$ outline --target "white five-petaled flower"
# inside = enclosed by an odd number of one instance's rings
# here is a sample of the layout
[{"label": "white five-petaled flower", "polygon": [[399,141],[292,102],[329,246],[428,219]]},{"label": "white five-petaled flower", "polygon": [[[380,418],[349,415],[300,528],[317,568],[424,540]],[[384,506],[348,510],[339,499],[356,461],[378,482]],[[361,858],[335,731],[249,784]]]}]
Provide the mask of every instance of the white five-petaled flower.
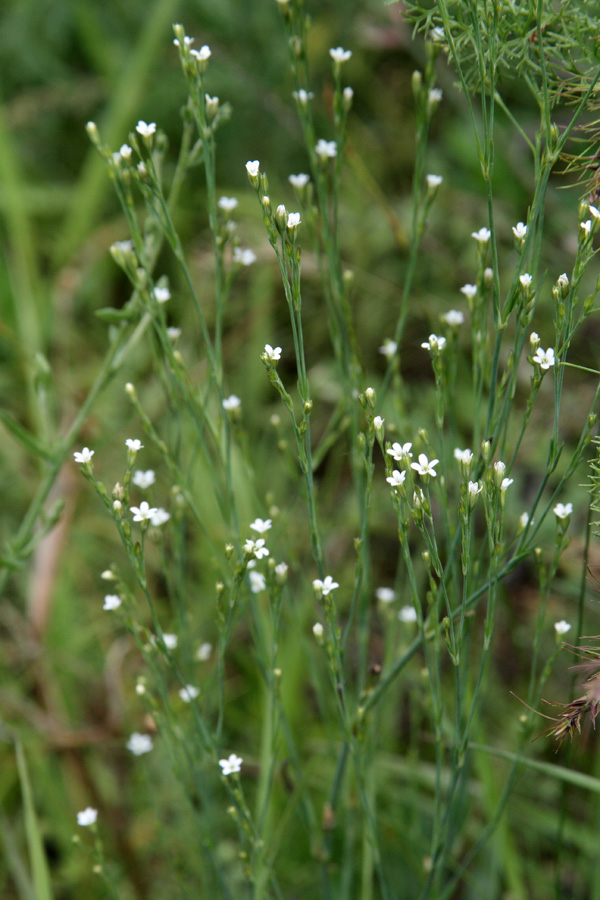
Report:
[{"label": "white five-petaled flower", "polygon": [[434,189],[440,186],[443,180],[443,177],[438,175],[432,174],[428,174],[426,177],[426,182],[429,189]]},{"label": "white five-petaled flower", "polygon": [[441,315],[441,320],[451,327],[456,327],[462,325],[464,322],[464,315],[461,311],[455,310],[449,310],[449,311]]},{"label": "white five-petaled flower", "polygon": [[137,452],[142,449],[144,445],[143,445],[139,439],[126,439],[125,443],[128,449],[133,452]]},{"label": "white five-petaled flower", "polygon": [[316,154],[323,162],[330,158],[335,158],[337,154],[337,143],[334,141],[328,141],[324,139],[319,139],[316,145],[315,150]]},{"label": "white five-petaled flower", "polygon": [[145,121],[141,120],[137,122],[136,130],[142,137],[147,138],[153,135],[156,131],[156,123],[151,123],[147,124]]},{"label": "white five-petaled flower", "polygon": [[93,825],[97,821],[97,817],[98,813],[96,809],[89,807],[77,813],[77,822],[79,826],[86,827]]},{"label": "white five-petaled flower", "polygon": [[385,421],[385,419],[378,415],[374,417],[373,421],[373,425],[376,431],[380,431],[382,428]]},{"label": "white five-petaled flower", "polygon": [[246,555],[254,555],[258,560],[269,555],[269,550],[265,545],[266,541],[262,538],[260,538],[255,541],[250,538],[245,541],[243,548]]},{"label": "white five-petaled flower", "polygon": [[155,527],[159,527],[167,522],[171,518],[170,514],[165,509],[161,508],[157,508],[155,512],[151,518],[151,524]]},{"label": "white five-petaled flower", "polygon": [[263,534],[270,530],[272,526],[272,519],[263,520],[262,518],[257,518],[250,524],[250,528],[260,534]]},{"label": "white five-petaled flower", "polygon": [[278,346],[278,347],[273,348],[270,344],[266,344],[264,348],[263,354],[266,359],[271,362],[275,361],[279,361],[281,358],[282,348]]},{"label": "white five-petaled flower", "polygon": [[480,244],[486,244],[490,241],[491,234],[490,229],[483,227],[477,231],[473,232],[471,236]]},{"label": "white five-petaled flower", "polygon": [[223,399],[222,404],[223,408],[227,411],[231,411],[236,409],[241,406],[241,399],[233,394],[228,397]]},{"label": "white five-petaled flower", "polygon": [[391,476],[387,477],[386,480],[393,488],[401,486],[404,482],[406,478],[406,471],[402,471],[394,469]]},{"label": "white five-petaled flower", "polygon": [[88,447],[84,447],[80,452],[77,451],[73,453],[74,459],[76,463],[81,464],[85,464],[90,462],[95,452],[94,450],[90,450]]},{"label": "white five-petaled flower", "polygon": [[395,591],[391,588],[383,586],[376,589],[376,598],[381,602],[385,604],[389,604],[395,600]]},{"label": "white five-petaled flower", "polygon": [[192,701],[198,697],[200,692],[198,688],[189,684],[179,690],[178,694],[182,701],[188,703]]},{"label": "white five-petaled flower", "polygon": [[406,623],[412,623],[416,622],[418,618],[417,613],[414,607],[408,605],[401,608],[398,613],[398,618],[401,622]]},{"label": "white five-petaled flower", "polygon": [[571,625],[564,620],[560,620],[562,621],[558,621],[553,625],[557,635],[561,635],[567,633],[571,629]]},{"label": "white five-petaled flower", "polygon": [[420,453],[418,459],[420,461],[411,463],[411,467],[417,471],[422,476],[429,476],[436,477],[435,467],[440,461],[436,459],[429,461],[426,454]]},{"label": "white five-petaled flower", "polygon": [[389,338],[385,338],[383,344],[379,348],[379,353],[383,354],[387,359],[391,359],[396,353],[398,347],[397,342]]},{"label": "white five-petaled flower", "polygon": [[233,250],[233,259],[234,263],[240,264],[243,266],[247,267],[255,263],[257,259],[256,254],[249,248],[245,248],[235,247]]},{"label": "white five-petaled flower", "polygon": [[329,51],[330,56],[334,62],[340,64],[345,62],[349,60],[352,55],[352,51],[348,50],[344,50],[341,46],[336,48],[331,48]]},{"label": "white five-petaled flower", "polygon": [[209,45],[204,45],[198,50],[194,49],[190,50],[191,55],[195,57],[199,61],[205,61],[209,59],[211,55],[211,51]]},{"label": "white five-petaled flower", "polygon": [[544,351],[540,346],[533,357],[533,362],[539,365],[541,369],[546,370],[555,365],[554,348],[549,348]]},{"label": "white five-petaled flower", "polygon": [[171,299],[171,295],[170,291],[168,287],[160,286],[156,286],[152,292],[154,297],[159,304],[163,304]]},{"label": "white five-petaled flower", "polygon": [[430,352],[441,351],[444,347],[446,343],[446,338],[442,336],[438,336],[434,334],[430,334],[428,341],[422,342],[421,347],[430,351]]},{"label": "white five-petaled flower", "polygon": [[532,280],[532,276],[528,273],[523,273],[519,278],[520,283],[523,288],[527,288],[531,286]]},{"label": "white five-petaled flower", "polygon": [[407,442],[402,445],[398,442],[394,442],[390,448],[388,448],[386,452],[393,457],[395,461],[399,462],[403,460],[407,461],[414,455],[410,452],[413,444],[411,442]]},{"label": "white five-petaled flower", "polygon": [[111,611],[115,610],[121,606],[122,602],[121,598],[117,595],[111,594],[105,595],[103,609]]},{"label": "white five-petaled flower", "polygon": [[142,501],[139,507],[132,506],[129,511],[133,513],[133,522],[142,522],[150,520],[155,516],[159,509],[150,507],[147,501]]},{"label": "white five-petaled flower", "polygon": [[469,299],[473,299],[476,295],[478,290],[476,285],[470,284],[464,284],[459,290]]},{"label": "white five-petaled flower", "polygon": [[230,212],[234,210],[238,205],[238,201],[236,198],[224,196],[220,196],[218,203],[218,207],[226,212]]},{"label": "white five-petaled flower", "polygon": [[519,222],[517,225],[512,227],[513,234],[518,240],[522,240],[525,238],[527,231],[527,226],[523,222]]},{"label": "white five-petaled flower", "polygon": [[559,503],[554,507],[553,511],[556,517],[563,520],[567,518],[572,514],[573,510],[573,505],[570,501],[567,504]]},{"label": "white five-petaled flower", "polygon": [[291,185],[295,188],[299,190],[303,188],[308,184],[310,180],[310,176],[305,173],[300,173],[298,174],[291,174],[288,179]]},{"label": "white five-petaled flower", "polygon": [[294,229],[298,227],[301,223],[301,216],[299,212],[295,212],[293,213],[289,213],[287,219],[287,229]]},{"label": "white five-petaled flower", "polygon": [[324,596],[327,596],[332,591],[338,588],[339,584],[333,581],[332,576],[328,575],[323,580],[319,579],[312,580],[313,588]]},{"label": "white five-petaled flower", "polygon": [[127,749],[136,756],[142,755],[152,751],[153,747],[153,741],[151,735],[134,732],[131,735],[126,745]]},{"label": "white five-petaled flower", "polygon": [[468,492],[470,496],[475,497],[483,489],[483,485],[478,482],[468,481]]},{"label": "white five-petaled flower", "polygon": [[246,167],[249,177],[257,177],[259,173],[260,163],[257,159],[253,161],[249,161],[246,163]]},{"label": "white five-petaled flower", "polygon": [[222,773],[225,776],[238,773],[241,771],[241,766],[243,762],[243,759],[232,753],[228,758],[219,760],[219,766],[221,767]]},{"label": "white five-petaled flower", "polygon": [[119,154],[122,159],[127,160],[131,159],[132,149],[129,145],[125,143],[119,149]]},{"label": "white five-petaled flower", "polygon": [[152,470],[141,471],[143,470],[136,470],[132,478],[133,484],[142,489],[147,489],[155,483],[155,472]]}]

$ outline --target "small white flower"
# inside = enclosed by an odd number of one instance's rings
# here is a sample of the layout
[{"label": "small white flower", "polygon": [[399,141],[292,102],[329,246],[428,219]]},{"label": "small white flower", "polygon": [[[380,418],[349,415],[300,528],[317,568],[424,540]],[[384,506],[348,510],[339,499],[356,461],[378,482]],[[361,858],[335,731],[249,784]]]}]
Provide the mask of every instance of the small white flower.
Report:
[{"label": "small white flower", "polygon": [[403,461],[407,461],[414,455],[410,452],[413,444],[411,442],[407,442],[402,445],[398,442],[394,442],[390,448],[388,448],[386,452],[393,457],[395,461],[399,462]]},{"label": "small white flower", "polygon": [[178,635],[174,634],[163,633],[163,640],[165,645],[169,650],[173,650],[177,648],[178,644]]},{"label": "small white flower", "polygon": [[442,321],[443,321],[448,325],[452,327],[456,327],[462,325],[464,322],[464,315],[461,311],[455,310],[450,310],[441,316]]},{"label": "small white flower", "polygon": [[179,690],[178,694],[182,701],[188,703],[197,698],[200,692],[198,688],[192,685],[187,685]]},{"label": "small white flower", "polygon": [[249,177],[257,177],[259,173],[260,163],[257,159],[253,161],[249,161],[246,163],[246,167]]},{"label": "small white flower", "polygon": [[146,166],[144,162],[140,161],[137,165],[137,171],[140,177],[144,178],[148,175],[148,171]]},{"label": "small white flower", "polygon": [[252,265],[256,262],[257,258],[256,254],[250,248],[245,248],[235,247],[233,250],[233,262],[241,265],[245,267]]},{"label": "small white flower", "polygon": [[238,205],[238,200],[235,198],[225,196],[219,197],[218,207],[226,212],[230,212],[234,210]]},{"label": "small white flower", "polygon": [[593,218],[598,219],[600,218],[600,212],[595,206],[591,205],[589,205],[589,211]]},{"label": "small white flower", "polygon": [[529,273],[525,273],[518,278],[523,288],[527,288],[531,286],[532,281],[532,277]]},{"label": "small white flower", "polygon": [[119,150],[119,155],[125,160],[130,160],[132,153],[132,149],[128,144],[123,144]]},{"label": "small white flower", "polygon": [[540,340],[539,336],[536,332],[532,332],[529,339],[532,352],[535,352],[538,348],[540,344]]},{"label": "small white flower", "polygon": [[335,158],[337,154],[337,143],[334,141],[327,141],[323,139],[319,139],[316,145],[315,150],[316,154],[323,162],[330,158]]},{"label": "small white flower", "polygon": [[397,342],[391,339],[385,338],[383,344],[379,348],[379,353],[383,354],[387,359],[391,359],[396,353],[398,347]]},{"label": "small white flower", "polygon": [[159,304],[163,304],[171,299],[171,294],[169,288],[165,287],[158,286],[153,289],[153,295],[156,300]]},{"label": "small white flower", "polygon": [[412,623],[416,622],[418,618],[417,613],[414,607],[409,605],[402,607],[398,613],[398,619],[404,623]]},{"label": "small white flower", "polygon": [[479,231],[473,232],[471,236],[481,244],[486,244],[490,241],[491,234],[490,230],[486,227],[482,227]]},{"label": "small white flower", "polygon": [[374,417],[373,421],[373,425],[376,431],[380,431],[384,425],[385,419],[378,415]]},{"label": "small white flower", "polygon": [[426,177],[427,186],[432,189],[439,187],[443,181],[443,177],[438,175],[432,174],[428,174]]},{"label": "small white flower", "polygon": [[289,567],[285,562],[281,562],[275,566],[275,572],[279,579],[286,579]]},{"label": "small white flower", "polygon": [[226,776],[240,772],[243,759],[232,753],[228,758],[219,760],[219,765],[221,768],[223,776]]},{"label": "small white flower", "polygon": [[563,520],[568,518],[572,514],[573,510],[573,504],[570,502],[566,504],[559,503],[554,507],[553,511],[557,518]]},{"label": "small white flower", "polygon": [[401,486],[404,482],[406,478],[406,472],[394,469],[392,475],[392,476],[386,478],[386,480],[393,488]]},{"label": "small white flower", "polygon": [[155,483],[155,472],[151,470],[144,471],[140,470],[136,470],[132,478],[133,484],[142,489],[147,489]]},{"label": "small white flower", "polygon": [[266,589],[266,582],[265,575],[259,572],[251,570],[249,573],[250,587],[251,591],[257,594]]},{"label": "small white flower", "polygon": [[224,398],[222,402],[223,408],[227,411],[231,411],[237,409],[241,406],[241,399],[232,393],[228,398]]},{"label": "small white flower", "polygon": [[417,471],[422,476],[429,476],[436,477],[437,474],[434,467],[440,462],[436,459],[429,461],[426,455],[422,453],[418,456],[419,461],[411,463],[411,467]]},{"label": "small white flower", "polygon": [[428,93],[428,102],[430,106],[437,106],[441,102],[443,95],[442,89],[437,88],[431,88]]},{"label": "small white flower", "polygon": [[170,340],[174,342],[180,337],[182,332],[181,328],[175,327],[167,327],[167,334]]},{"label": "small white flower", "polygon": [[354,95],[354,91],[352,87],[346,86],[343,90],[343,99],[348,106],[352,100]]},{"label": "small white flower", "polygon": [[345,62],[349,60],[352,55],[352,51],[348,50],[344,50],[341,46],[336,48],[330,48],[329,53],[334,62],[340,64]]},{"label": "small white flower", "polygon": [[[189,48],[194,41],[194,37],[184,36],[183,43],[184,41],[184,47]],[[173,44],[178,47],[182,46],[178,38],[173,39]]]},{"label": "small white flower", "polygon": [[142,137],[147,138],[151,137],[156,131],[156,123],[150,123],[148,124],[141,119],[136,126],[136,130]]},{"label": "small white flower", "polygon": [[273,348],[270,344],[266,344],[264,348],[263,354],[266,359],[270,361],[279,361],[281,358],[282,348],[278,346],[278,347]]},{"label": "small white flower", "polygon": [[319,640],[323,637],[324,631],[323,626],[320,622],[316,622],[313,626],[312,630],[314,635],[317,640]]},{"label": "small white flower", "polygon": [[130,512],[133,513],[133,522],[142,522],[151,520],[154,515],[158,512],[157,508],[150,507],[147,501],[142,501],[139,507],[134,506],[130,507]]},{"label": "small white flower", "polygon": [[265,544],[265,539],[260,538],[255,541],[250,538],[246,540],[246,541],[243,547],[244,551],[247,555],[254,555],[258,560],[269,555],[269,551]]},{"label": "small white flower", "polygon": [[121,598],[117,595],[111,594],[105,595],[103,609],[111,611],[115,610],[121,606],[122,602]]},{"label": "small white flower", "polygon": [[127,749],[136,756],[142,755],[152,751],[153,747],[153,741],[150,735],[134,732],[131,735],[126,745]]},{"label": "small white flower", "polygon": [[95,452],[94,450],[90,450],[88,447],[84,447],[80,452],[74,452],[73,454],[75,462],[79,464],[85,464],[90,462]]},{"label": "small white flower", "polygon": [[250,528],[260,534],[263,534],[270,530],[272,526],[272,519],[263,520],[262,518],[257,518],[250,524]]},{"label": "small white flower", "polygon": [[128,449],[133,452],[137,452],[142,449],[144,445],[143,445],[139,439],[126,439],[125,443]]},{"label": "small white flower", "polygon": [[430,31],[429,36],[430,40],[434,42],[439,43],[445,42],[445,34],[444,29],[440,26],[436,26]]},{"label": "small white flower", "polygon": [[580,227],[586,236],[589,236],[591,232],[592,224],[591,219],[580,223]]},{"label": "small white flower", "polygon": [[473,299],[476,295],[478,290],[476,285],[470,284],[466,284],[459,289],[468,299]]},{"label": "small white flower", "polygon": [[533,362],[538,364],[542,370],[547,370],[555,365],[554,349],[550,348],[545,351],[541,348],[538,348],[535,355],[533,357]]},{"label": "small white flower", "polygon": [[512,227],[513,234],[518,240],[522,240],[525,238],[527,231],[527,226],[523,222],[519,222],[517,225]]},{"label": "small white flower", "polygon": [[165,509],[161,508],[157,508],[154,514],[151,518],[151,524],[155,527],[159,527],[167,522],[171,518],[170,514]]},{"label": "small white flower", "polygon": [[338,588],[339,584],[333,581],[332,576],[328,575],[323,580],[317,579],[313,580],[313,588],[324,596],[327,596],[332,591]]},{"label": "small white flower", "polygon": [[483,485],[478,482],[468,481],[468,492],[470,496],[475,497],[483,489]]},{"label": "small white flower", "polygon": [[211,55],[211,51],[209,45],[204,45],[198,50],[190,50],[191,55],[192,55],[199,61],[205,61],[209,59]]},{"label": "small white flower", "polygon": [[557,280],[558,285],[562,288],[565,289],[569,287],[569,279],[567,273],[562,273]]},{"label": "small white flower", "polygon": [[499,479],[503,477],[506,470],[506,464],[500,460],[494,463],[494,470]]},{"label": "small white flower", "polygon": [[86,827],[93,825],[97,821],[97,817],[98,813],[96,809],[89,807],[77,813],[77,822],[79,826]]},{"label": "small white flower", "polygon": [[520,527],[524,529],[528,524],[529,522],[529,515],[527,512],[523,512],[520,517],[519,519]]},{"label": "small white flower", "polygon": [[287,225],[288,229],[294,229],[298,227],[301,223],[301,216],[299,212],[289,213],[287,219]]},{"label": "small white flower", "polygon": [[381,602],[385,604],[389,604],[395,600],[395,592],[392,588],[386,587],[379,587],[376,591],[376,598]]},{"label": "small white flower", "polygon": [[428,341],[422,342],[421,347],[430,351],[431,352],[436,352],[442,351],[446,343],[446,338],[442,336],[441,337],[434,334],[430,334]]},{"label": "small white flower", "polygon": [[304,89],[300,89],[293,92],[293,96],[302,106],[306,106],[309,100],[313,99],[314,95],[313,92],[308,91],[308,92]]},{"label": "small white flower", "polygon": [[473,452],[468,448],[464,450],[459,448],[455,448],[454,452],[454,456],[457,461],[462,464],[467,466],[470,465],[474,457]]},{"label": "small white flower", "polygon": [[310,182],[310,177],[307,173],[291,174],[288,180],[292,186],[299,190],[303,188]]},{"label": "small white flower", "polygon": [[209,660],[212,652],[212,644],[207,642],[203,642],[197,649],[196,654],[196,658],[198,661],[205,662]]},{"label": "small white flower", "polygon": [[562,621],[558,621],[554,624],[554,628],[557,635],[561,635],[567,633],[571,629],[571,625],[564,620],[560,620]]},{"label": "small white flower", "polygon": [[500,491],[505,492],[512,483],[513,483],[514,479],[508,478],[504,478],[501,483],[500,486]]}]

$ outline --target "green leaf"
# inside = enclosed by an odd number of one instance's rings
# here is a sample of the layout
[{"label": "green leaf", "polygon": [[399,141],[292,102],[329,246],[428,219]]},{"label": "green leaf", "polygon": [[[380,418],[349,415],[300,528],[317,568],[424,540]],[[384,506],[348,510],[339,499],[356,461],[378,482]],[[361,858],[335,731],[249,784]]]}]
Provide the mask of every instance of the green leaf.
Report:
[{"label": "green leaf", "polygon": [[18,770],[24,807],[25,825],[31,868],[36,900],[52,900],[52,895],[49,872],[38,821],[33,802],[33,798],[25,756],[20,740],[16,737],[15,744]]}]

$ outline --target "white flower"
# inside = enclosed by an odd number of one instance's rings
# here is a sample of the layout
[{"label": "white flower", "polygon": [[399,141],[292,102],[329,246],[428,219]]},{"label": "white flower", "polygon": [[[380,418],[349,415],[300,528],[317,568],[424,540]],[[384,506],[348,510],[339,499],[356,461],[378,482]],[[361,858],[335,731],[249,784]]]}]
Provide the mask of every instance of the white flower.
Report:
[{"label": "white flower", "polygon": [[298,189],[302,189],[310,182],[310,177],[307,173],[291,174],[288,179],[292,186]]},{"label": "white flower", "polygon": [[134,732],[131,735],[126,745],[127,749],[136,756],[139,756],[152,751],[153,747],[153,741],[150,735]]},{"label": "white flower", "polygon": [[438,88],[431,88],[428,93],[428,102],[430,106],[436,106],[442,100],[443,94],[442,90]]},{"label": "white flower", "polygon": [[142,489],[147,489],[155,483],[155,472],[151,470],[144,471],[140,470],[136,470],[132,478],[133,484]]},{"label": "white flower", "polygon": [[446,337],[440,337],[434,334],[430,334],[428,341],[422,342],[421,347],[430,351],[431,352],[440,351],[444,348],[446,341]]},{"label": "white flower", "polygon": [[243,547],[244,551],[247,555],[254,555],[258,560],[269,555],[269,550],[265,546],[265,539],[260,538],[255,541],[250,538],[246,540],[246,541]]},{"label": "white flower", "polygon": [[493,466],[496,474],[499,478],[503,477],[506,470],[506,466],[503,461],[499,460],[499,461],[495,462]]},{"label": "white flower", "polygon": [[212,652],[212,644],[207,642],[203,642],[197,649],[196,654],[196,659],[199,661],[204,662],[209,660]]},{"label": "white flower", "polygon": [[392,588],[386,587],[379,587],[376,591],[376,596],[379,601],[385,604],[389,604],[395,600],[395,592]]},{"label": "white flower", "polygon": [[432,189],[439,187],[443,181],[443,177],[438,175],[432,174],[428,174],[426,177],[427,186]]},{"label": "white flower", "polygon": [[417,613],[414,607],[409,605],[402,607],[398,613],[398,619],[405,623],[411,623],[416,622],[418,618]]},{"label": "white flower", "polygon": [[600,212],[595,206],[591,205],[589,205],[589,211],[593,218],[598,219],[600,218]]},{"label": "white flower", "polygon": [[547,370],[555,365],[554,349],[550,348],[544,351],[540,346],[533,357],[533,362],[538,364],[542,370]]},{"label": "white flower", "polygon": [[404,482],[406,477],[406,472],[394,469],[392,475],[392,476],[386,478],[386,480],[393,488],[401,486]]},{"label": "white flower", "polygon": [[425,454],[419,454],[419,461],[411,463],[411,467],[417,471],[421,476],[425,476],[429,475],[435,478],[437,474],[434,467],[440,462],[436,459],[429,461]]},{"label": "white flower", "polygon": [[144,178],[148,175],[148,171],[144,162],[140,161],[137,165],[137,171],[140,177]]},{"label": "white flower", "polygon": [[312,630],[314,635],[317,640],[320,640],[323,636],[324,631],[323,626],[320,622],[316,622],[313,626]]},{"label": "white flower", "polygon": [[143,445],[139,439],[126,439],[125,443],[128,449],[133,452],[137,452],[142,449],[144,445]]},{"label": "white flower", "polygon": [[557,518],[563,520],[567,518],[572,514],[573,510],[573,504],[570,502],[566,504],[558,503],[553,510],[553,511]]},{"label": "white flower", "polygon": [[[194,37],[184,36],[183,43],[184,41],[184,47],[189,48],[194,41]],[[182,46],[178,38],[173,39],[173,44],[178,47]]]},{"label": "white flower", "polygon": [[536,332],[532,332],[529,339],[532,352],[535,352],[538,348],[540,344],[540,340],[539,336]]},{"label": "white flower", "polygon": [[316,145],[315,150],[316,154],[323,162],[330,158],[335,158],[337,154],[337,143],[334,141],[327,141],[323,139],[319,139]]},{"label": "white flower", "polygon": [[105,595],[103,609],[111,611],[115,610],[121,606],[122,602],[121,598],[117,595],[111,594]]},{"label": "white flower", "polygon": [[478,290],[476,285],[470,284],[466,284],[459,289],[468,299],[473,299],[476,295]]},{"label": "white flower", "polygon": [[77,822],[79,826],[86,827],[93,825],[96,822],[98,813],[96,809],[89,807],[77,813]]},{"label": "white flower", "polygon": [[523,288],[529,288],[532,282],[532,277],[529,273],[525,273],[519,277],[519,280]]},{"label": "white flower", "polygon": [[128,144],[123,144],[119,150],[119,154],[123,159],[127,160],[131,159],[132,149]]},{"label": "white flower", "polygon": [[508,478],[504,478],[501,483],[500,486],[500,491],[505,492],[512,483],[513,483],[514,479]]},{"label": "white flower", "polygon": [[279,579],[285,579],[287,576],[289,566],[283,561],[275,566],[275,572]]},{"label": "white flower", "polygon": [[486,227],[482,227],[479,231],[473,232],[471,236],[481,244],[486,244],[490,241],[491,234],[490,230]]},{"label": "white flower", "polygon": [[271,362],[275,361],[279,361],[281,358],[282,348],[280,347],[273,348],[270,344],[266,344],[264,348],[263,354],[266,359]]},{"label": "white flower", "polygon": [[151,524],[155,527],[159,527],[167,522],[171,518],[170,514],[165,509],[161,508],[157,508],[154,514],[151,518]]},{"label": "white flower", "polygon": [[529,522],[529,515],[527,512],[523,512],[520,517],[519,519],[520,527],[524,529],[528,524]]},{"label": "white flower", "polygon": [[150,520],[158,511],[158,509],[150,507],[147,501],[142,501],[139,507],[132,506],[129,511],[133,513],[133,522],[142,522]]},{"label": "white flower", "polygon": [[141,119],[136,126],[136,130],[143,138],[148,138],[153,135],[156,131],[156,124],[152,123],[148,124]]},{"label": "white flower", "polygon": [[379,347],[379,352],[387,358],[390,359],[395,355],[398,347],[397,342],[393,341],[392,339],[386,338],[383,343],[383,345]]},{"label": "white flower", "polygon": [[300,89],[293,92],[293,96],[302,106],[306,106],[309,100],[313,99],[314,95],[313,92],[308,92],[304,89]]},{"label": "white flower", "polygon": [[178,694],[182,701],[188,703],[197,698],[200,692],[198,688],[192,685],[187,684],[184,688],[179,690]]},{"label": "white flower", "polygon": [[443,321],[448,325],[452,327],[459,326],[464,323],[464,315],[461,311],[455,310],[451,310],[441,316],[442,321]]},{"label": "white flower", "polygon": [[225,196],[221,196],[218,202],[218,207],[226,212],[230,212],[234,210],[238,205],[238,199]]},{"label": "white flower", "polygon": [[323,580],[317,579],[313,580],[313,588],[324,596],[327,596],[332,591],[338,588],[339,584],[333,581],[332,576],[328,575]]},{"label": "white flower", "polygon": [[175,327],[167,327],[167,334],[170,340],[174,342],[180,337],[182,332],[181,328]]},{"label": "white flower", "polygon": [[192,55],[199,61],[205,61],[209,59],[211,55],[211,51],[209,45],[204,45],[198,50],[190,50],[191,55]]},{"label": "white flower", "polygon": [[590,236],[592,224],[591,220],[586,220],[588,221],[582,222],[580,223],[580,227],[586,236]]},{"label": "white flower", "polygon": [[250,524],[250,528],[260,534],[266,533],[272,526],[272,519],[263,520],[262,518],[256,518],[254,522]]},{"label": "white flower", "polygon": [[289,213],[287,219],[287,225],[288,229],[294,229],[298,227],[301,223],[301,216],[299,212]]},{"label": "white flower", "polygon": [[562,288],[564,289],[568,288],[569,284],[569,279],[567,273],[562,273],[557,280],[558,285]]},{"label": "white flower", "polygon": [[90,462],[95,452],[94,450],[90,450],[88,447],[84,447],[80,452],[74,452],[73,454],[75,462],[79,464],[85,464]]},{"label": "white flower", "polygon": [[412,447],[412,443],[408,442],[402,445],[398,442],[394,442],[390,448],[388,448],[386,452],[393,457],[395,461],[399,462],[403,461],[407,461],[414,455],[410,452]]},{"label": "white flower", "polygon": [[519,222],[517,225],[512,227],[513,234],[518,240],[522,240],[525,238],[527,231],[527,226],[523,222]]},{"label": "white flower", "polygon": [[223,408],[227,411],[231,411],[237,409],[241,406],[241,402],[240,398],[233,394],[228,397],[229,398],[224,398],[222,402]]},{"label": "white flower", "polygon": [[158,286],[153,289],[153,295],[156,300],[159,304],[163,304],[171,299],[171,294],[169,288],[165,287]]},{"label": "white flower", "polygon": [[347,106],[352,101],[354,94],[352,87],[346,86],[343,90],[343,98]]},{"label": "white flower", "polygon": [[241,265],[247,267],[255,263],[257,259],[256,255],[250,248],[245,248],[235,247],[233,250],[233,262]]},{"label": "white flower", "polygon": [[460,463],[464,465],[470,465],[473,459],[473,452],[469,448],[462,450],[459,448],[455,448],[454,452],[454,456],[456,460]]},{"label": "white flower", "polygon": [[434,42],[440,43],[445,41],[445,34],[444,30],[441,26],[437,26],[431,29],[429,34],[429,38]]},{"label": "white flower", "polygon": [[266,582],[265,575],[259,572],[251,570],[249,573],[250,584],[250,588],[253,593],[259,593],[266,589]]},{"label": "white flower", "polygon": [[468,492],[470,496],[475,497],[483,489],[483,485],[478,482],[468,481]]},{"label": "white flower", "polygon": [[243,759],[232,753],[228,758],[219,760],[219,765],[222,770],[222,774],[226,776],[240,772]]},{"label": "white flower", "polygon": [[175,634],[171,634],[163,633],[163,640],[165,645],[169,650],[173,650],[177,648],[178,644],[178,636]]},{"label": "white flower", "polygon": [[376,431],[380,431],[382,428],[385,421],[385,419],[379,415],[374,417],[373,421],[373,425]]},{"label": "white flower", "polygon": [[553,625],[557,635],[561,635],[567,633],[571,629],[571,625],[564,620],[560,620],[562,621],[558,621]]},{"label": "white flower", "polygon": [[352,51],[348,50],[344,50],[341,46],[336,48],[330,48],[329,53],[334,62],[340,64],[345,62],[349,60],[352,55]]},{"label": "white flower", "polygon": [[248,161],[246,164],[246,168],[249,176],[254,177],[258,176],[259,172],[260,164],[258,160]]}]

